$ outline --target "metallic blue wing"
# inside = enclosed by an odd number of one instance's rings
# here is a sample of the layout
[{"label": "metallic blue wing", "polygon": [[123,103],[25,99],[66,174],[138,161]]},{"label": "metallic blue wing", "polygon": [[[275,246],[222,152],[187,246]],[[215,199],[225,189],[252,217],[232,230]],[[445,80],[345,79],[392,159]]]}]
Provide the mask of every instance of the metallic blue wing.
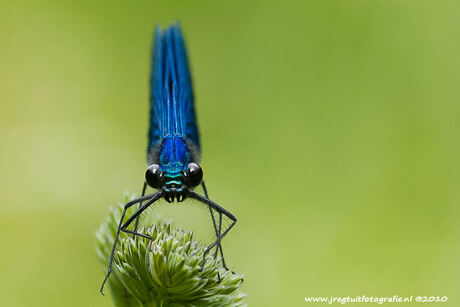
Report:
[{"label": "metallic blue wing", "polygon": [[185,46],[183,37],[181,33],[179,24],[176,23],[163,31],[157,26],[155,33],[152,61],[150,125],[149,131],[148,160],[152,160],[152,157],[161,150],[162,144],[165,140],[170,138],[183,140],[190,151],[199,151],[200,146],[198,129],[196,119],[194,105],[191,79]]}]

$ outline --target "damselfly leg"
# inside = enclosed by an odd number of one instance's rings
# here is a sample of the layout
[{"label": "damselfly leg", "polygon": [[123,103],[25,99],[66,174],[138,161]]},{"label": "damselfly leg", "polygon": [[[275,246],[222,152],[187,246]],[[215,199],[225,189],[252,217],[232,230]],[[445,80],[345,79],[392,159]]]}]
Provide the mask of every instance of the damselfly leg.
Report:
[{"label": "damselfly leg", "polygon": [[213,248],[217,245],[219,245],[222,239],[231,229],[235,225],[237,220],[235,216],[225,209],[216,203],[205,197],[197,193],[190,191],[189,196],[205,204],[210,208],[218,212],[219,216],[220,224],[222,224],[222,214],[228,217],[232,222],[221,234],[219,229],[219,234],[215,242],[208,246],[203,255],[202,270],[204,269],[205,262],[206,256],[212,248]]},{"label": "damselfly leg", "polygon": [[[156,201],[163,196],[161,192],[157,192],[149,195],[142,196],[129,202],[124,206],[111,252],[106,276],[101,286],[100,292],[103,294],[103,289],[106,282],[112,271],[113,261],[116,245],[118,240],[120,231],[136,236],[136,235],[153,241],[153,237],[143,234],[137,232],[138,220],[140,215]],[[214,255],[215,259],[220,248],[220,251],[224,268],[228,270],[225,264],[221,244],[222,239],[230,230],[235,224],[237,220],[231,213],[208,198],[192,191],[189,191],[188,196],[197,200],[208,206],[212,217],[217,239],[205,249],[203,256],[202,269],[203,271],[206,259],[206,255],[216,246],[216,251]],[[123,223],[123,220],[127,210],[138,202],[140,205],[135,213]],[[222,233],[222,217],[223,215],[227,216],[232,222]],[[127,229],[130,224],[136,220],[135,230],[134,231]],[[214,215],[213,210],[219,214],[219,224],[218,227]],[[202,186],[207,196],[207,191],[204,185]],[[145,194],[145,185],[144,183],[143,194]],[[218,278],[220,282],[220,277],[218,273]]]},{"label": "damselfly leg", "polygon": [[[222,218],[221,214],[219,214],[219,226],[217,226],[212,208],[208,205],[209,210],[212,220],[216,236],[217,239],[221,234]],[[226,265],[224,257],[221,243],[219,242],[214,255],[214,260],[215,258],[216,260],[218,251],[220,250],[221,260],[222,258],[222,264],[225,269],[228,270],[227,266]],[[204,193],[206,198],[209,199],[209,197],[206,186],[204,180],[201,183]]]},{"label": "damselfly leg", "polygon": [[139,233],[135,231],[128,230],[127,228],[134,220],[138,218],[140,214],[144,211],[157,200],[162,196],[160,193],[155,193],[155,195],[147,202],[136,211],[121,227],[120,230],[127,233],[134,235],[132,236],[136,235],[150,240],[155,240],[152,237],[144,234]]},{"label": "damselfly leg", "polygon": [[[124,206],[115,238],[111,252],[108,266],[108,270],[106,275],[101,286],[100,291],[103,295],[103,289],[106,282],[111,273],[112,269],[114,254],[119,235],[120,231],[127,232],[125,228],[135,219],[148,207],[154,202],[160,198],[161,194],[157,193],[153,193],[148,195],[137,198],[129,202]],[[145,201],[148,200],[148,202],[138,209],[135,214],[128,219],[128,221],[123,224],[123,220],[127,210],[134,205],[141,202]],[[129,232],[135,235],[139,235],[151,239],[153,239],[148,236],[144,235],[133,232]]]},{"label": "damselfly leg", "polygon": [[[147,183],[145,180],[143,185],[141,197],[142,197],[146,194],[145,193],[147,187]],[[136,219],[135,225],[134,227],[134,231],[136,232],[138,227],[139,221],[140,216],[139,215]],[[142,204],[142,202],[140,202],[138,208],[139,209],[141,208]],[[134,235],[133,233],[133,237],[134,239]]]}]

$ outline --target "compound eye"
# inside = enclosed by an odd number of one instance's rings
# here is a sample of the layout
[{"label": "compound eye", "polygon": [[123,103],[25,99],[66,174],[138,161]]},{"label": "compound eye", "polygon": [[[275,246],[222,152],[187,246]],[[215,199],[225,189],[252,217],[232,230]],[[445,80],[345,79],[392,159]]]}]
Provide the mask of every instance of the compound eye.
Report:
[{"label": "compound eye", "polygon": [[162,182],[163,174],[160,170],[160,168],[158,164],[152,164],[147,168],[145,176],[147,184],[153,188],[157,189],[161,188]]},{"label": "compound eye", "polygon": [[194,163],[189,163],[188,166],[187,175],[190,186],[194,187],[198,186],[201,182],[203,178],[203,172],[201,168],[198,164]]}]

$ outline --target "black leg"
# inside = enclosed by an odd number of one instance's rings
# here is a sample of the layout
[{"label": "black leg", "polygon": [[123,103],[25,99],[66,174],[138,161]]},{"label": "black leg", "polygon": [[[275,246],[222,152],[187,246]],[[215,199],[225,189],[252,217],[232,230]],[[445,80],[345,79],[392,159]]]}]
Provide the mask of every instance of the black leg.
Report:
[{"label": "black leg", "polygon": [[152,240],[154,239],[150,236],[144,234],[138,233],[135,231],[128,230],[127,228],[134,220],[138,218],[140,214],[144,211],[152,204],[159,199],[162,195],[159,193],[155,193],[155,195],[150,199],[133,214],[121,227],[120,230],[124,232],[143,237]]},{"label": "black leg", "polygon": [[[143,185],[141,197],[145,195],[145,193],[147,185],[146,181],[145,180]],[[137,232],[137,230],[139,222],[139,217],[140,217],[139,215],[136,219],[135,225],[134,227],[134,231]],[[142,204],[142,202],[140,202],[138,208],[139,209],[141,208]],[[135,235],[133,233],[133,239]]]},{"label": "black leg", "polygon": [[122,227],[123,219],[127,210],[129,208],[137,203],[150,199],[148,203],[149,205],[162,196],[158,193],[154,193],[141,197],[137,198],[129,202],[124,206],[115,238],[112,249],[109,261],[107,274],[106,275],[101,286],[100,292],[104,295],[103,290],[105,284],[107,280],[110,275],[112,268],[114,254],[119,235],[120,231]]},{"label": "black leg", "polygon": [[[209,205],[208,207],[212,220],[216,235],[217,239],[220,235],[221,231],[221,224],[219,225],[219,229],[217,226],[213,212],[211,207]],[[218,251],[220,250],[220,253],[223,267],[228,270],[227,266],[226,265],[224,257],[221,243],[219,242],[214,255],[214,259],[216,259]],[[206,198],[209,199],[209,197],[206,186],[204,180],[203,180],[201,184]],[[220,224],[222,219],[221,213],[220,216]]]},{"label": "black leg", "polygon": [[204,180],[202,180],[201,185],[203,189],[204,193],[207,199],[208,198],[209,198],[206,186]]},{"label": "black leg", "polygon": [[204,197],[195,192],[191,191],[189,195],[189,196],[202,202],[208,206],[209,207],[217,211],[220,215],[220,222],[223,214],[225,215],[232,220],[232,221],[231,225],[224,230],[223,233],[219,234],[219,235],[215,242],[212,243],[205,251],[203,255],[202,270],[204,267],[206,256],[212,248],[213,248],[217,245],[219,245],[222,239],[231,229],[236,223],[237,220],[235,216],[225,209],[216,203],[207,198]]}]

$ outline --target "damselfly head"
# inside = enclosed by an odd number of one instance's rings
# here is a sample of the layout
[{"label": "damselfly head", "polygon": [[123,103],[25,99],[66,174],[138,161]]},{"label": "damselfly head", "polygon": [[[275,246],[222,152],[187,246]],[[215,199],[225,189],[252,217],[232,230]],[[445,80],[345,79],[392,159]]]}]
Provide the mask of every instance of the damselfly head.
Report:
[{"label": "damselfly head", "polygon": [[181,171],[177,171],[176,167],[168,169],[168,165],[163,167],[167,169],[165,170],[158,164],[153,164],[148,167],[146,171],[145,178],[148,185],[153,188],[162,191],[164,199],[169,202],[176,200],[180,202],[186,198],[188,191],[199,185],[202,181],[203,177],[203,172],[200,166],[195,163],[190,163]]}]

